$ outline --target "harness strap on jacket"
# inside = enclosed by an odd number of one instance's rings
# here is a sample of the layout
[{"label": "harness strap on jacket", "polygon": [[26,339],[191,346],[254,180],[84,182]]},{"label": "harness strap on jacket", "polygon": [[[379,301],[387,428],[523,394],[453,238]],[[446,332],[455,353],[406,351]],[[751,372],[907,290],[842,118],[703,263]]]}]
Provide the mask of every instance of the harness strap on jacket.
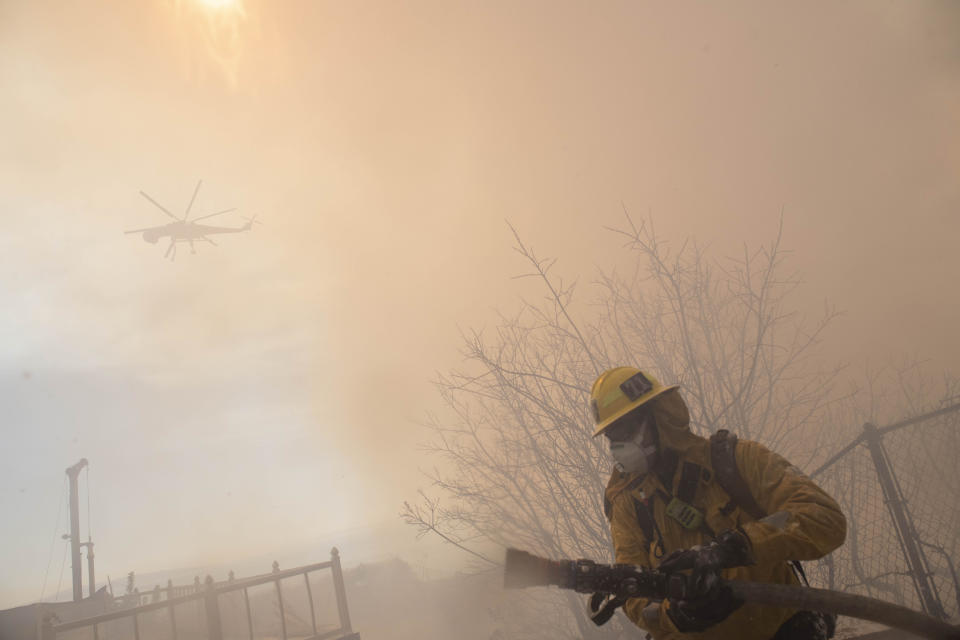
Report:
[{"label": "harness strap on jacket", "polygon": [[652,515],[646,503],[634,497],[633,501],[636,514],[637,522],[641,529],[645,537],[648,542],[655,540],[655,523]]},{"label": "harness strap on jacket", "polygon": [[[738,506],[754,519],[759,521],[769,515],[757,502],[752,492],[740,473],[736,463],[735,451],[738,438],[725,429],[720,429],[710,437],[710,454],[716,480],[721,487],[731,498],[730,502],[722,508],[721,512],[728,514],[732,511],[733,507]],[[804,584],[810,586],[804,570],[800,561],[789,561],[795,572]]]},{"label": "harness strap on jacket", "polygon": [[716,480],[724,491],[730,496],[731,502],[721,510],[728,513],[728,508],[735,504],[756,520],[760,520],[768,515],[764,509],[758,504],[749,487],[740,473],[736,463],[735,450],[738,438],[725,429],[721,429],[710,437],[710,454]]},{"label": "harness strap on jacket", "polygon": [[633,501],[637,521],[645,537],[648,544],[653,542],[653,554],[655,558],[661,558],[665,553],[666,548],[664,543],[663,536],[654,518],[647,501],[640,500],[634,496]]},{"label": "harness strap on jacket", "polygon": [[681,474],[678,484],[676,497],[688,504],[693,504],[702,472],[702,468],[695,463],[687,461],[683,463]]}]

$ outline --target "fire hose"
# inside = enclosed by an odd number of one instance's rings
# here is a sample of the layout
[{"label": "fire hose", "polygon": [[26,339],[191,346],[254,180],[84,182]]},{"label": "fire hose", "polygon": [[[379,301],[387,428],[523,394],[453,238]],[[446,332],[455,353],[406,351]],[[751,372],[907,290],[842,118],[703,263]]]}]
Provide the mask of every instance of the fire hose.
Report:
[{"label": "fire hose", "polygon": [[[686,576],[678,573],[669,574],[632,565],[617,564],[608,565],[582,559],[553,561],[516,549],[507,549],[503,586],[507,588],[521,588],[537,586],[555,586],[583,593],[608,595],[623,600],[636,597],[656,599],[682,599],[686,592]],[[875,622],[933,640],[960,640],[960,627],[906,607],[859,595],[803,586],[735,581],[724,581],[735,597],[746,602],[771,606],[836,614]]]}]

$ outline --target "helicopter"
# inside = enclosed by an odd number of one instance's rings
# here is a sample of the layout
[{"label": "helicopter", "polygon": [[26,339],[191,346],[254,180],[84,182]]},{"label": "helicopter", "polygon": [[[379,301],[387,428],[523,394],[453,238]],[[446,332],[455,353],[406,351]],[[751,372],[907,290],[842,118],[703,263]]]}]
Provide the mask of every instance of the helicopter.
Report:
[{"label": "helicopter", "polygon": [[249,218],[243,218],[248,222],[240,227],[222,227],[206,225],[196,223],[199,221],[236,210],[236,208],[231,208],[208,214],[190,220],[189,216],[203,180],[199,180],[183,216],[179,218],[164,207],[142,190],[141,195],[175,221],[164,225],[128,230],[124,234],[142,233],[143,240],[155,245],[162,237],[170,236],[170,243],[163,257],[169,257],[171,261],[175,260],[177,243],[189,242],[191,253],[195,254],[194,240],[200,240],[205,241],[213,245],[218,246],[209,236],[216,234],[237,233],[250,230],[253,224],[263,224],[256,220],[256,216]]}]

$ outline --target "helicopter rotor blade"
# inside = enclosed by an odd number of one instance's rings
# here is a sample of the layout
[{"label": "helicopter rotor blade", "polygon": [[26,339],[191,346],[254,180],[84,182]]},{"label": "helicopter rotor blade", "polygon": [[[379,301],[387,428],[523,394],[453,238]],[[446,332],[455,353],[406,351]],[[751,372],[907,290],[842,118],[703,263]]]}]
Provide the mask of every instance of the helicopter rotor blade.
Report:
[{"label": "helicopter rotor blade", "polygon": [[214,246],[220,246],[210,238],[206,236],[201,236],[202,239],[208,242]]},{"label": "helicopter rotor blade", "polygon": [[191,222],[195,222],[200,220],[236,210],[236,207],[213,213],[202,216],[196,218]]},{"label": "helicopter rotor blade", "polygon": [[188,217],[196,198],[198,192],[202,184],[202,180],[199,180],[186,210],[183,220],[186,221]]},{"label": "helicopter rotor blade", "polygon": [[147,228],[144,228],[129,230],[124,231],[125,234],[138,233],[150,230],[157,229],[159,228],[157,227],[151,227]]},{"label": "helicopter rotor blade", "polygon": [[180,219],[166,209],[147,194],[141,190],[140,194],[170,217],[174,219],[179,221]]}]

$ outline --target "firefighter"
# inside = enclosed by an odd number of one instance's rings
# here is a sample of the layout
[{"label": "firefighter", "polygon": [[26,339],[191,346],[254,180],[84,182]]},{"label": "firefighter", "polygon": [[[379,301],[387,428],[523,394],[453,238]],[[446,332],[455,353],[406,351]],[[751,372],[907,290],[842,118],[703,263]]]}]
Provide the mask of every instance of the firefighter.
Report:
[{"label": "firefighter", "polygon": [[844,543],[847,522],[837,503],[788,461],[755,441],[738,441],[724,430],[707,439],[690,432],[688,410],[676,385],[664,386],[652,375],[630,367],[619,367],[604,372],[592,385],[591,404],[596,424],[594,435],[606,437],[615,466],[605,492],[604,507],[610,523],[616,562],[691,574],[694,596],[679,601],[633,598],[622,604],[627,617],[657,640],[695,638],[718,640],[825,640],[833,635],[836,619],[824,614],[755,605],[736,600],[728,590],[718,586],[717,578],[799,585],[803,573],[798,561],[819,559]]}]

